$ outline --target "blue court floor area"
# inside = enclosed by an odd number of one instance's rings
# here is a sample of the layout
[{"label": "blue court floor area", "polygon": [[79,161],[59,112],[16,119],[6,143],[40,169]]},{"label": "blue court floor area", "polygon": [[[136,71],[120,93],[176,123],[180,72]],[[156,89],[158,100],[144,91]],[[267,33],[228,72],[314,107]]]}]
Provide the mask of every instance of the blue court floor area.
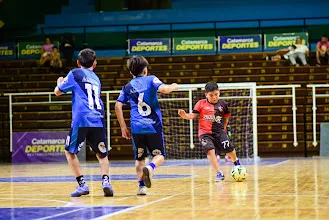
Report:
[{"label": "blue court floor area", "polygon": [[132,207],[133,206],[95,206],[91,207],[30,207],[0,208],[0,220],[7,220],[11,219],[18,220],[23,220],[36,219],[40,220],[45,219],[50,219],[55,220],[61,219],[61,220],[65,219],[70,220],[91,219],[106,215],[112,214],[119,211]]}]

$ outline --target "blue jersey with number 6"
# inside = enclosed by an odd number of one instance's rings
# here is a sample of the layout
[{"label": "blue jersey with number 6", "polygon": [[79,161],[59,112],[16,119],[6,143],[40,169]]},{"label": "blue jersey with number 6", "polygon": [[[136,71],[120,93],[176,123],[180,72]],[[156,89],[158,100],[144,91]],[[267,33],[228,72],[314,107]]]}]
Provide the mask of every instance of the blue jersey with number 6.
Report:
[{"label": "blue jersey with number 6", "polygon": [[125,104],[130,101],[131,108],[130,115],[131,129],[132,133],[137,134],[145,134],[158,133],[162,132],[162,116],[159,105],[157,92],[160,85],[163,84],[156,76],[140,76],[133,79],[127,84],[123,87],[120,95],[117,100]]},{"label": "blue jersey with number 6", "polygon": [[104,106],[100,96],[101,92],[101,84],[99,79],[96,74],[92,71],[86,68],[77,68],[70,71],[64,79],[63,83],[58,86],[59,90],[65,93],[71,91],[72,91],[72,123],[71,127],[104,127]]}]

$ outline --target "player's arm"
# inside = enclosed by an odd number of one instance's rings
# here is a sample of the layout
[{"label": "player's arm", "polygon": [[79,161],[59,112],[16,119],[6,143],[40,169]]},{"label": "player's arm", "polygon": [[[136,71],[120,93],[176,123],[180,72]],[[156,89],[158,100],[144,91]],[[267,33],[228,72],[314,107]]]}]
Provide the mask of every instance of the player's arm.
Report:
[{"label": "player's arm", "polygon": [[63,77],[59,77],[57,80],[57,85],[54,90],[54,94],[57,96],[59,96],[63,94],[63,93],[58,87],[62,82],[63,84],[64,78]]},{"label": "player's arm", "polygon": [[183,119],[192,120],[198,117],[199,115],[199,114],[192,112],[194,113],[186,113],[185,110],[181,109],[180,110],[179,108],[178,113]]},{"label": "player's arm", "polygon": [[60,76],[57,80],[57,85],[54,90],[54,94],[57,96],[59,96],[65,93],[72,91],[75,85],[76,85],[76,80],[75,82],[74,76],[72,71],[71,70],[65,78],[61,77]]},{"label": "player's arm", "polygon": [[122,108],[124,104],[122,102],[118,101],[117,101],[115,105],[115,109],[116,115],[120,125],[122,133],[122,136],[127,139],[130,139],[131,137],[129,129],[128,129],[124,119],[123,112]]},{"label": "player's arm", "polygon": [[158,87],[158,90],[160,93],[167,94],[171,93],[173,91],[178,90],[178,85],[177,83],[173,83],[170,85],[163,84]]},{"label": "player's arm", "polygon": [[226,102],[223,103],[225,103],[224,108],[224,113],[223,117],[224,115],[223,119],[224,117],[224,122],[223,127],[224,125],[224,130],[227,131],[227,127],[230,115],[230,110],[229,112],[228,106]]}]

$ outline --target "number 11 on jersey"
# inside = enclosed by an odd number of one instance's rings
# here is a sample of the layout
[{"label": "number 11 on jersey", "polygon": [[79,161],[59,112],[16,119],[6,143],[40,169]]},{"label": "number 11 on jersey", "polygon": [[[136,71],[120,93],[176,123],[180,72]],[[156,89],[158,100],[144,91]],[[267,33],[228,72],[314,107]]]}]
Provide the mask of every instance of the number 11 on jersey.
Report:
[{"label": "number 11 on jersey", "polygon": [[[88,100],[89,107],[90,109],[94,109],[94,103],[95,103],[98,110],[101,110],[102,108],[101,104],[100,106],[99,96],[98,98],[99,91],[99,87],[95,85],[92,85],[88,83],[85,84],[85,89],[87,90]],[[95,101],[93,98],[93,91],[94,93]]]}]

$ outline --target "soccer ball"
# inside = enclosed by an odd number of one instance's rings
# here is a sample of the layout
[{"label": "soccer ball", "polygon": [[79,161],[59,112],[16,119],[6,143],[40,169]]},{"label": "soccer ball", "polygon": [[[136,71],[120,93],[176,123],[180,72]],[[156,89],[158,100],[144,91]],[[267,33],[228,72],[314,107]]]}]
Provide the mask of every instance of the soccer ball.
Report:
[{"label": "soccer ball", "polygon": [[232,177],[235,181],[240,182],[241,182],[245,180],[247,176],[247,169],[245,167],[241,166],[236,166],[232,169],[231,174]]}]

